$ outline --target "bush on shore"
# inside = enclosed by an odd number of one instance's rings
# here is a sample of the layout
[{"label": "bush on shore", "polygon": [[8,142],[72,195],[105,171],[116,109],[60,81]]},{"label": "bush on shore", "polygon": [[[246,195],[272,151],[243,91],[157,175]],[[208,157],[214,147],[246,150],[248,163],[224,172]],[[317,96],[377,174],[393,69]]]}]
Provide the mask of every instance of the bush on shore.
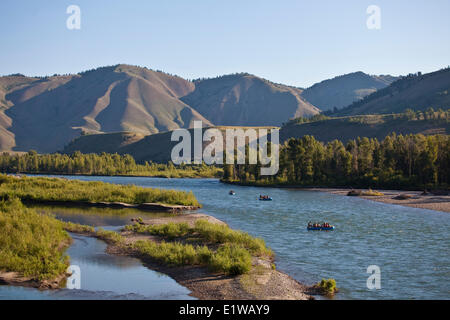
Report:
[{"label": "bush on shore", "polygon": [[337,286],[336,288],[336,283],[335,279],[323,279],[315,286],[324,294],[326,294],[331,295],[338,291]]},{"label": "bush on shore", "polygon": [[0,202],[0,271],[6,271],[17,272],[21,275],[35,279],[42,280],[52,279],[64,273],[68,266],[69,257],[64,254],[65,249],[69,244],[71,239],[68,234],[64,231],[62,223],[51,216],[43,214],[38,214],[35,210],[26,208],[17,198],[12,198],[8,200]]}]

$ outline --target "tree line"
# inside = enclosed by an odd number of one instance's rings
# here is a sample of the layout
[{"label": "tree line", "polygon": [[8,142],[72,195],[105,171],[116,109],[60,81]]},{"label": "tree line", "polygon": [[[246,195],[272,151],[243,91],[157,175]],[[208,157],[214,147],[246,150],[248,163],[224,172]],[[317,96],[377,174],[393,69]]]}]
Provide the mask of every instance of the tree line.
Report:
[{"label": "tree line", "polygon": [[164,164],[160,164],[146,161],[142,164],[138,164],[131,155],[124,155],[103,153],[99,154],[83,154],[78,151],[71,154],[39,154],[33,150],[23,154],[10,154],[5,152],[0,155],[0,171],[4,173],[25,173],[48,174],[70,174],[97,175],[105,175],[109,176],[114,175],[151,176],[174,177],[216,177],[222,175],[222,169],[214,166],[198,165],[186,165],[176,166],[171,162]]},{"label": "tree line", "polygon": [[260,165],[225,165],[223,181],[262,185],[279,184],[306,186],[346,186],[366,188],[388,188],[401,189],[424,188],[448,188],[450,180],[450,135],[432,135],[426,136],[421,134],[399,135],[394,133],[379,141],[375,138],[360,138],[348,141],[345,145],[342,141],[335,140],[325,144],[316,140],[313,136],[306,135],[301,138],[291,138],[280,147],[279,170],[275,176],[259,176]]}]

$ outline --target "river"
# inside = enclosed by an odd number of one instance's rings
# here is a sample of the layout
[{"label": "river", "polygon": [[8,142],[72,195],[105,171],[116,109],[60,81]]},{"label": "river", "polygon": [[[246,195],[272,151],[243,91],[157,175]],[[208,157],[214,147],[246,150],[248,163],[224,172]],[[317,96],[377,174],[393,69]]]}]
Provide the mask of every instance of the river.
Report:
[{"label": "river", "polygon": [[[334,299],[449,299],[450,261],[450,217],[449,213],[393,205],[370,201],[355,197],[347,197],[322,192],[288,189],[230,186],[213,179],[169,179],[159,178],[64,176],[64,178],[106,182],[191,191],[204,206],[200,211],[227,222],[232,228],[243,230],[254,236],[262,237],[275,252],[277,268],[306,284],[312,284],[323,278],[335,278],[340,291]],[[86,290],[91,294],[96,291],[109,292],[105,297],[132,298],[146,297],[151,298],[186,298],[188,293],[182,286],[161,287],[165,290],[148,292],[139,287],[139,280],[132,281],[133,271],[126,268],[118,267],[126,279],[130,277],[130,283],[105,285],[101,279],[95,287]],[[381,289],[368,289],[366,282],[369,276],[366,269],[373,264],[380,268]],[[333,232],[315,232],[306,230],[307,221],[326,221],[336,226]],[[19,288],[14,297],[34,297],[36,290]],[[153,271],[146,269],[149,283],[155,280],[155,287],[161,286]],[[259,194],[269,194],[274,201],[258,201]],[[37,294],[46,298],[55,298],[55,293]],[[5,298],[5,289],[0,286],[0,298]],[[111,265],[115,258],[106,258],[106,265]],[[231,188],[237,193],[233,197],[227,193]],[[130,290],[128,284],[137,286],[137,290]],[[141,266],[138,261],[134,267]],[[85,241],[100,241],[83,239]]]}]

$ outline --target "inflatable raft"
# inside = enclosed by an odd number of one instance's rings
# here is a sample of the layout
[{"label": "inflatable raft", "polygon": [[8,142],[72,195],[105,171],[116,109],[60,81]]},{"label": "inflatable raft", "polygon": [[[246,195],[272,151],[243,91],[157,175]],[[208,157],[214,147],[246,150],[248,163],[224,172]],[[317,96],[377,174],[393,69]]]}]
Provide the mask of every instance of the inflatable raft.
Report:
[{"label": "inflatable raft", "polygon": [[270,197],[268,198],[259,198],[260,201],[272,201],[272,198]]},{"label": "inflatable raft", "polygon": [[329,227],[307,227],[307,230],[310,231],[310,230],[313,231],[330,231],[335,229],[334,225]]}]

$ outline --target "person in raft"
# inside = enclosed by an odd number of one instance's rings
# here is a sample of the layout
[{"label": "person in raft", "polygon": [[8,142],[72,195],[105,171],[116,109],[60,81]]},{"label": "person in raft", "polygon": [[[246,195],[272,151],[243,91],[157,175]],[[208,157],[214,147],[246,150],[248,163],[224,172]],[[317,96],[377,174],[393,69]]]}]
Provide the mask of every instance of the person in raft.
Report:
[{"label": "person in raft", "polygon": [[318,228],[322,227],[323,228],[328,228],[332,226],[330,224],[325,222],[325,223],[322,224],[318,223],[312,223],[310,222],[312,221],[308,222],[308,228],[314,227],[312,228]]},{"label": "person in raft", "polygon": [[269,199],[269,196],[267,195],[262,196],[264,195],[260,195],[260,197],[259,195],[260,199]]}]

